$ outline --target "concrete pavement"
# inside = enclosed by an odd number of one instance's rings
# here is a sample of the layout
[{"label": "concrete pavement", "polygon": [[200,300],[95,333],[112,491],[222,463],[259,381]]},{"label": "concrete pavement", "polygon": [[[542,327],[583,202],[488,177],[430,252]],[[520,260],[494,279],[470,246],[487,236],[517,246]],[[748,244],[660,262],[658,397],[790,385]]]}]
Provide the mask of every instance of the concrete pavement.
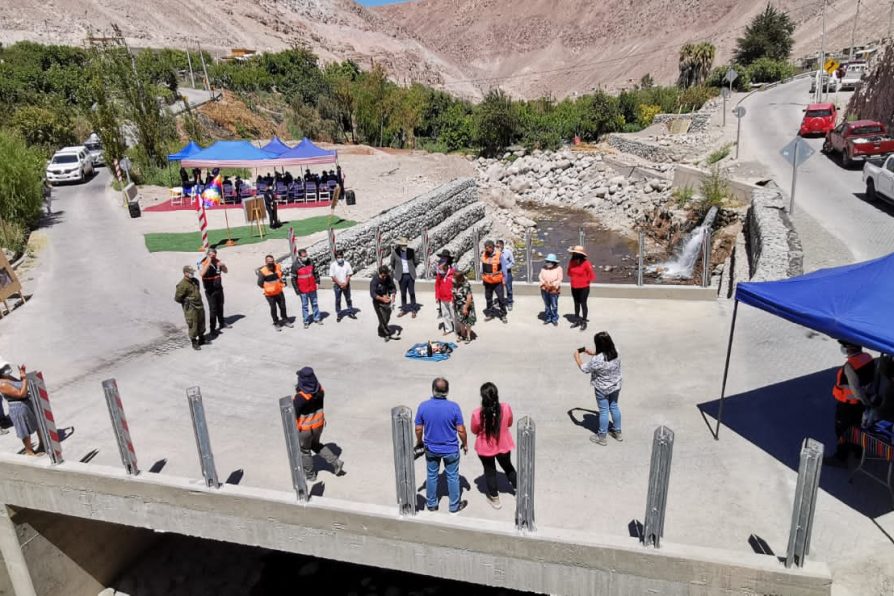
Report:
[{"label": "concrete pavement", "polygon": [[[494,381],[519,418],[528,414],[537,422],[537,521],[545,526],[627,536],[629,523],[643,517],[652,433],[658,424],[670,425],[677,435],[665,536],[671,542],[749,552],[749,535],[759,535],[780,555],[785,549],[796,477],[792,464],[805,433],[831,444],[831,419],[811,411],[813,401],[827,405],[828,378],[820,376],[823,393],[814,395],[798,380],[839,363],[835,343],[743,306],[730,381],[729,423],[718,442],[709,433],[698,404],[710,409],[718,394],[731,305],[720,303],[603,299],[591,301],[591,333],[606,328],[617,340],[626,378],[621,396],[625,441],[599,448],[588,441],[595,422],[595,402],[586,376],[574,369],[572,352],[593,334],[543,325],[535,318],[542,305],[537,297],[520,298],[508,324],[479,322],[479,341],[459,348],[450,360],[440,364],[410,361],[402,355],[412,342],[438,338],[432,296],[420,293],[421,316],[393,320],[404,327],[404,340],[385,344],[377,339],[368,295],[356,293],[360,319],[274,332],[264,300],[254,283],[255,254],[221,251],[232,271],[225,279],[228,312],[236,326],[200,353],[187,348],[179,306],[171,300],[181,264],[195,259],[197,254],[148,254],[115,193],[103,189],[104,175],[86,185],[60,188],[54,205],[65,212],[48,232],[49,243],[27,288],[36,294],[27,305],[0,322],[0,355],[45,372],[59,427],[74,426],[74,432],[63,444],[67,460],[75,461],[98,448],[94,464],[120,465],[100,385],[106,377],[118,380],[141,467],[179,476],[201,477],[184,393],[189,386],[201,386],[220,479],[242,470],[242,486],[291,490],[276,399],[291,392],[297,368],[314,365],[327,392],[327,427],[323,438],[341,447],[348,475],[339,479],[322,472],[317,490],[340,499],[383,505],[394,503],[389,410],[396,404],[415,406],[427,396],[433,376],[446,375],[466,417],[477,404],[480,383]],[[892,569],[891,545],[871,519],[891,509],[883,490],[860,479],[850,488],[838,471],[824,472],[825,485],[819,501],[811,557],[829,562],[837,588],[852,594],[882,593]],[[470,505],[463,516],[512,524],[514,506],[505,493],[503,510],[492,510],[481,493],[482,467],[470,451],[461,466]],[[15,452],[18,442],[10,435],[0,438],[0,450]],[[299,313],[298,299],[288,291],[289,314]],[[332,312],[332,294],[321,292],[321,307]],[[561,297],[560,314],[569,312],[570,297]],[[274,249],[267,242],[251,249],[259,254]],[[424,466],[417,462],[417,479],[422,486]]]}]

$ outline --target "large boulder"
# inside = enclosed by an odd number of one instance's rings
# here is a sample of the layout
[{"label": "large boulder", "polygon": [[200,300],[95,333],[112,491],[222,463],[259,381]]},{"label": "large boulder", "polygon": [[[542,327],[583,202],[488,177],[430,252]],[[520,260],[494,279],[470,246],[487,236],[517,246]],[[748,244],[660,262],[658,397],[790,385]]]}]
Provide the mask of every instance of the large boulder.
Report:
[{"label": "large boulder", "polygon": [[500,163],[496,162],[491,165],[486,171],[485,175],[487,179],[490,183],[496,183],[503,179],[506,175],[506,170]]}]

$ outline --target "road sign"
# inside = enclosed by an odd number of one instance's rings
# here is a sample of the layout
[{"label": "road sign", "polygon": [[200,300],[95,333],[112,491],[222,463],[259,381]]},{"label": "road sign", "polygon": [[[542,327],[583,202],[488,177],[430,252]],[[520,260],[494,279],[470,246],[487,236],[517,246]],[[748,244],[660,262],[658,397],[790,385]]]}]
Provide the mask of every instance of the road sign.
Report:
[{"label": "road sign", "polygon": [[828,58],[825,62],[822,69],[830,75],[837,71],[840,66],[839,62],[833,58]]},{"label": "road sign", "polygon": [[730,98],[731,92],[727,87],[722,87],[721,90],[721,94],[723,99],[726,100]]},{"label": "road sign", "polygon": [[744,106],[737,106],[733,111],[733,113],[736,117],[741,119],[746,114],[746,110]]},{"label": "road sign", "polygon": [[738,78],[738,74],[734,69],[730,68],[727,72],[724,78],[725,81],[731,84]]},{"label": "road sign", "polygon": [[123,157],[120,161],[119,163],[120,167],[123,171],[128,172],[131,170],[132,165],[130,159],[127,157]]},{"label": "road sign", "polygon": [[800,137],[796,138],[780,150],[780,154],[788,163],[794,167],[798,167],[802,164],[814,154],[815,150],[811,148],[809,144]]}]

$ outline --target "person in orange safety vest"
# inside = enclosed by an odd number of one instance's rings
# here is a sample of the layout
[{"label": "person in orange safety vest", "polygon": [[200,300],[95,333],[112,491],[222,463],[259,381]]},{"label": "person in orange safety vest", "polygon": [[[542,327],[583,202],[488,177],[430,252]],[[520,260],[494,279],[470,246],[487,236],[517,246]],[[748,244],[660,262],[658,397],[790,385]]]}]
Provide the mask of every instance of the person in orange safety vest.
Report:
[{"label": "person in orange safety vest", "polygon": [[[503,323],[507,323],[507,304],[504,291],[505,279],[502,269],[501,253],[495,249],[495,243],[491,240],[487,240],[484,245],[485,250],[481,257],[481,278],[484,286],[486,306],[484,312],[486,321],[492,320],[495,316],[501,319]],[[493,300],[496,293],[496,301]]]},{"label": "person in orange safety vest", "polygon": [[[285,297],[283,291],[285,283],[281,266],[275,260],[273,256],[268,254],[265,258],[265,265],[257,270],[257,284],[263,291],[265,297],[268,302],[273,323],[277,331],[281,331],[283,326],[291,328],[294,327],[287,314]],[[277,308],[280,312],[277,317]]]},{"label": "person in orange safety vest", "polygon": [[871,402],[866,390],[873,382],[875,366],[872,356],[864,352],[862,347],[845,341],[840,341],[842,353],[846,356],[846,363],[837,371],[835,384],[832,389],[832,395],[836,402],[834,425],[837,442],[836,450],[833,456],[825,458],[824,463],[840,467],[846,467],[848,454],[857,447],[847,442],[845,436],[849,428],[861,425],[864,410]]},{"label": "person in orange safety vest", "polygon": [[326,423],[324,412],[324,391],[311,367],[303,367],[297,373],[297,380],[296,391],[293,401],[296,414],[296,424],[299,435],[299,445],[302,456],[302,463],[306,480],[312,482],[316,480],[316,472],[314,468],[314,453],[319,454],[332,468],[335,476],[344,476],[344,463],[333,451],[329,445],[323,445],[320,440],[323,429]]}]

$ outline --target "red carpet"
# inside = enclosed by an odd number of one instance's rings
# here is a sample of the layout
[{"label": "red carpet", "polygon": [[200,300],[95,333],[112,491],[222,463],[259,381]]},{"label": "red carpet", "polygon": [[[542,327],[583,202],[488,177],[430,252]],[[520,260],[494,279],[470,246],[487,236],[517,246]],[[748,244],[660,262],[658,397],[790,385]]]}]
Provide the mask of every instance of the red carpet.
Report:
[{"label": "red carpet", "polygon": [[[195,211],[196,207],[195,203],[190,204],[189,199],[185,198],[181,205],[174,205],[170,199],[159,204],[142,209],[143,212],[161,212],[180,211],[184,210]],[[330,201],[321,201],[319,202],[278,204],[278,210],[294,208],[308,208],[323,207],[328,208],[330,205]],[[221,209],[235,209],[242,210],[242,204],[227,204],[207,208],[208,212]]]}]

